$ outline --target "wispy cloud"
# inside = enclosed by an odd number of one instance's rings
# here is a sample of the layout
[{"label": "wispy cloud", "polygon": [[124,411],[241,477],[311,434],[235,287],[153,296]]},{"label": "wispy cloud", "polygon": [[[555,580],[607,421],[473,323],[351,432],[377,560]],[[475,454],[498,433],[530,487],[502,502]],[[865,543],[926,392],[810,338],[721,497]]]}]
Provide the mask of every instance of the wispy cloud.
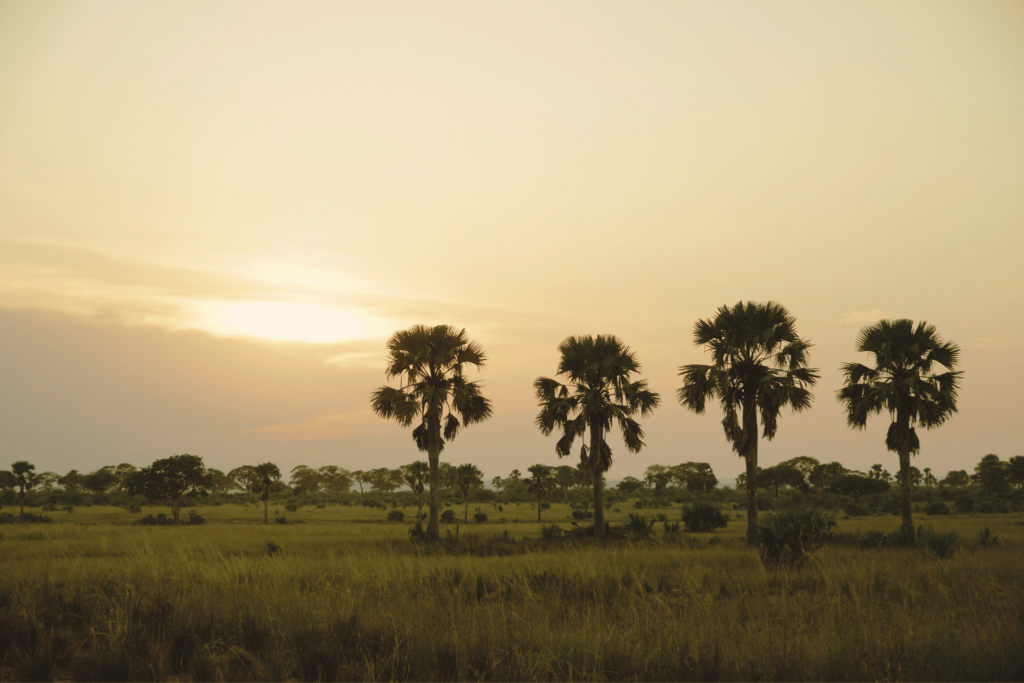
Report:
[{"label": "wispy cloud", "polygon": [[885,311],[881,310],[871,310],[867,311],[856,311],[845,313],[842,318],[831,322],[831,324],[849,324],[868,323],[875,322],[885,317]]}]

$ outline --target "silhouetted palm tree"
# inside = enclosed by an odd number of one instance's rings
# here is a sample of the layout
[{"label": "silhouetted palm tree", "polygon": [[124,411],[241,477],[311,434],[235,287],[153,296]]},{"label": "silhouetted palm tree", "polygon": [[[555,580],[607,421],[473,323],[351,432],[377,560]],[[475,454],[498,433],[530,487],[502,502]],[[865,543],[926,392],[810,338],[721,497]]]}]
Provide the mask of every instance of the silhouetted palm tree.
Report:
[{"label": "silhouetted palm tree", "polygon": [[566,377],[566,385],[552,378],[540,377],[533,383],[541,406],[536,422],[543,434],[548,435],[558,427],[564,432],[556,445],[556,453],[561,457],[569,456],[575,438],[589,436],[590,446],[584,443],[580,451],[580,462],[592,477],[594,489],[594,535],[603,536],[605,531],[603,508],[603,475],[612,466],[612,452],[605,439],[615,420],[620,425],[627,449],[635,454],[643,448],[643,430],[632,415],[649,416],[660,401],[658,394],[649,391],[645,380],[630,381],[631,375],[640,371],[640,365],[634,353],[613,335],[588,336],[570,337],[559,344],[560,358],[556,374]]},{"label": "silhouetted palm tree", "polygon": [[542,499],[555,485],[554,471],[553,467],[541,464],[535,464],[527,469],[531,473],[531,477],[526,480],[528,491],[537,496],[538,523],[541,523]]},{"label": "silhouetted palm tree", "polygon": [[259,495],[265,506],[265,524],[268,524],[268,507],[269,497],[276,487],[281,477],[281,472],[277,465],[269,462],[254,466],[241,466],[230,471],[228,476],[235,480],[248,491]]},{"label": "silhouetted palm tree", "polygon": [[20,516],[24,517],[24,503],[26,499],[28,491],[32,489],[36,483],[37,476],[35,472],[35,465],[25,461],[18,461],[13,463],[11,469],[14,479],[14,483],[20,490],[18,495],[18,499],[20,506]]},{"label": "silhouetted palm tree", "polygon": [[427,452],[430,469],[429,521],[427,529],[427,540],[436,541],[439,537],[439,525],[437,499],[439,456],[446,442],[454,439],[460,428],[486,419],[492,415],[492,403],[481,394],[478,383],[467,381],[463,375],[465,366],[473,365],[479,368],[485,364],[485,356],[481,347],[467,338],[465,330],[458,330],[447,325],[429,326],[418,325],[396,332],[387,342],[389,357],[385,375],[389,378],[400,377],[400,388],[385,386],[372,393],[371,400],[372,411],[384,418],[397,420],[403,427],[417,423],[412,435],[419,450]]},{"label": "silhouetted palm tree", "polygon": [[[956,344],[942,341],[934,326],[921,322],[916,325],[909,319],[880,321],[861,330],[857,339],[856,350],[874,355],[874,368],[856,362],[844,364],[841,369],[845,377],[845,386],[836,393],[846,410],[849,426],[862,429],[866,426],[868,415],[886,410],[892,419],[885,441],[888,450],[897,452],[900,465],[900,484],[902,493],[903,533],[910,539],[914,533],[910,496],[912,482],[910,456],[919,452],[920,444],[915,428],[919,425],[927,429],[940,426],[957,411],[956,400],[962,372],[954,370],[959,359],[960,349]],[[946,372],[933,373],[934,366],[941,366]]]},{"label": "silhouetted palm tree", "polygon": [[478,467],[472,464],[462,464],[455,468],[453,485],[459,490],[462,495],[464,504],[464,522],[468,524],[468,515],[469,497],[472,491],[483,485],[483,475],[481,471]]},{"label": "silhouetted palm tree", "polygon": [[750,545],[757,544],[757,496],[758,412],[765,437],[772,440],[777,430],[777,420],[782,408],[788,405],[796,412],[809,408],[812,399],[809,389],[818,379],[818,372],[807,367],[809,342],[798,337],[793,316],[779,303],[738,302],[734,307],[721,306],[713,319],[699,319],[694,325],[694,343],[711,351],[713,365],[682,365],[679,373],[683,378],[683,385],[677,393],[680,404],[698,414],[703,414],[708,398],[717,398],[725,414],[722,422],[727,440],[738,454],[745,459],[748,527],[747,538]]}]

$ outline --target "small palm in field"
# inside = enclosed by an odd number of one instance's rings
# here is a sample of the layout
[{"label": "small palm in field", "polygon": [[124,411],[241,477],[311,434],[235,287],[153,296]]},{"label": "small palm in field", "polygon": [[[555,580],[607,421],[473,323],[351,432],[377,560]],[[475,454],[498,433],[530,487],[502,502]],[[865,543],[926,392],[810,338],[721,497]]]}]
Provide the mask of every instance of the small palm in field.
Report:
[{"label": "small palm in field", "polygon": [[556,445],[556,453],[561,457],[569,456],[574,441],[578,436],[585,440],[589,431],[589,446],[584,442],[580,451],[580,463],[592,477],[594,489],[594,531],[596,536],[604,536],[603,475],[612,466],[612,452],[605,439],[615,421],[621,428],[626,447],[631,453],[639,452],[643,446],[643,430],[633,415],[649,416],[660,401],[658,394],[648,390],[646,380],[631,381],[631,376],[641,369],[635,354],[614,335],[583,336],[569,337],[559,345],[560,358],[556,374],[566,377],[567,384],[541,376],[533,383],[541,409],[535,422],[544,435],[548,435],[558,427],[564,432]]},{"label": "small palm in field", "polygon": [[680,404],[698,414],[703,414],[708,398],[717,398],[725,415],[722,423],[727,441],[746,462],[748,544],[755,545],[758,539],[757,504],[758,413],[764,436],[770,440],[776,435],[778,416],[785,405],[799,412],[811,406],[812,397],[809,389],[819,378],[817,371],[807,367],[810,343],[797,335],[794,317],[779,303],[738,302],[734,307],[720,306],[714,318],[697,320],[694,329],[694,343],[711,351],[712,365],[691,364],[679,368],[684,383],[677,393]]},{"label": "small palm in field", "polygon": [[400,388],[383,386],[371,394],[371,407],[376,414],[386,419],[393,419],[403,426],[416,425],[411,433],[418,449],[427,452],[430,472],[429,517],[426,537],[431,541],[439,540],[439,522],[437,501],[439,458],[446,442],[453,440],[461,428],[487,419],[492,413],[491,402],[481,394],[479,383],[465,380],[464,371],[470,364],[479,368],[485,364],[485,356],[480,345],[469,340],[464,329],[459,330],[447,325],[428,326],[418,325],[397,332],[386,342],[389,354],[386,376],[390,379],[400,377]]},{"label": "small palm in field", "polygon": [[[874,368],[856,362],[842,365],[846,385],[836,393],[846,411],[849,427],[864,429],[869,415],[886,410],[892,419],[885,440],[887,449],[898,454],[901,476],[903,532],[905,538],[913,538],[914,532],[910,495],[912,482],[910,456],[919,452],[920,444],[916,431],[917,425],[928,429],[940,426],[957,411],[957,393],[962,372],[954,370],[959,360],[960,349],[955,343],[942,341],[934,326],[921,322],[916,325],[909,319],[880,321],[861,330],[857,339],[857,351],[873,354]],[[935,374],[936,367],[946,371]]]}]

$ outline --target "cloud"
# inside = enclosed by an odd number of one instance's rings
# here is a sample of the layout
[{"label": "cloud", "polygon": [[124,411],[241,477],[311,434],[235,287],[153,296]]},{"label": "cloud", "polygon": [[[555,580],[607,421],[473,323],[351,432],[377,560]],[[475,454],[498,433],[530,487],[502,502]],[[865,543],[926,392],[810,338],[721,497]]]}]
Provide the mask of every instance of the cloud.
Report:
[{"label": "cloud", "polygon": [[886,313],[882,310],[871,310],[869,311],[855,311],[844,314],[842,318],[831,322],[831,324],[845,324],[872,323],[884,318]]},{"label": "cloud", "polygon": [[349,413],[339,413],[317,416],[299,423],[273,425],[244,430],[239,432],[263,440],[321,440],[338,439],[356,436],[376,435],[381,433],[390,425],[368,410]]}]

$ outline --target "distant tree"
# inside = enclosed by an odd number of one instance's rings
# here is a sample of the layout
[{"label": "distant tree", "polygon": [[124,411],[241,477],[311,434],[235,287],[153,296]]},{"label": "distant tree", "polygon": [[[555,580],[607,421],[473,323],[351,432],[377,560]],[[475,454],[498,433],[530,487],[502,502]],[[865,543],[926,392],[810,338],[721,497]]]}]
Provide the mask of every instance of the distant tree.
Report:
[{"label": "distant tree", "polygon": [[482,473],[474,464],[463,464],[455,468],[455,479],[454,484],[461,494],[465,505],[464,518],[464,522],[468,524],[468,510],[470,493],[483,485]]},{"label": "distant tree", "polygon": [[631,495],[644,486],[644,482],[632,476],[628,476],[621,479],[617,485],[618,489],[627,495]]},{"label": "distant tree", "polygon": [[11,471],[5,470],[0,470],[0,491],[13,490],[17,485],[17,481],[15,476]]},{"label": "distant tree", "polygon": [[510,483],[515,483],[521,480],[522,478],[521,472],[517,469],[513,469],[509,475],[508,479]]},{"label": "distant tree", "polygon": [[673,476],[672,471],[664,465],[655,464],[646,468],[644,475],[644,483],[650,488],[656,491],[660,491],[665,489],[671,481]]},{"label": "distant tree", "polygon": [[1024,456],[1017,455],[1010,458],[1007,463],[1007,476],[1009,483],[1018,489],[1024,487]]},{"label": "distant tree", "polygon": [[60,476],[53,472],[48,471],[40,473],[36,476],[36,485],[40,487],[43,491],[48,493],[57,485],[59,485]]},{"label": "distant tree", "polygon": [[422,513],[423,501],[422,499],[426,484],[429,478],[430,472],[429,464],[424,461],[414,461],[413,463],[403,466],[401,470],[404,483],[409,486],[411,491],[416,495],[417,503],[417,520],[419,520]]},{"label": "distant tree", "polygon": [[59,478],[58,482],[66,491],[75,492],[82,488],[82,482],[83,476],[78,471],[73,469],[63,476]]},{"label": "distant tree", "polygon": [[1010,487],[1007,464],[1000,460],[997,454],[989,454],[984,456],[975,468],[975,480],[991,494],[999,494],[1006,493]]},{"label": "distant tree", "polygon": [[442,462],[438,464],[437,473],[437,492],[455,491],[456,487],[456,472],[457,468],[449,463]]},{"label": "distant tree", "polygon": [[954,488],[966,486],[970,483],[970,478],[968,474],[965,470],[961,470],[957,471],[950,471],[942,482],[944,485]]},{"label": "distant tree", "polygon": [[[909,467],[910,481],[910,487],[916,487],[922,483],[923,477],[922,472],[914,466]],[[895,481],[897,485],[901,485],[903,473],[900,470],[895,477]]]},{"label": "distant tree", "polygon": [[407,427],[416,424],[412,435],[418,449],[427,453],[430,472],[429,519],[427,529],[428,541],[439,540],[439,511],[437,497],[440,455],[446,443],[454,439],[462,428],[485,420],[492,415],[492,403],[480,392],[480,385],[464,378],[469,366],[482,367],[486,359],[482,347],[468,338],[465,331],[446,325],[429,326],[417,325],[392,335],[387,344],[389,353],[386,377],[400,379],[400,388],[382,387],[372,394],[371,405],[374,412],[385,419],[393,419]]},{"label": "distant tree", "polygon": [[25,461],[17,461],[12,464],[11,469],[14,478],[15,486],[19,488],[18,499],[21,510],[20,514],[24,517],[24,502],[29,491],[35,486],[36,482],[35,465]]},{"label": "distant tree", "polygon": [[319,492],[321,485],[321,476],[318,470],[310,468],[305,465],[298,465],[291,470],[289,485],[295,490],[296,494],[309,493],[315,493]]},{"label": "distant tree", "polygon": [[577,485],[579,477],[579,471],[574,467],[567,465],[562,465],[554,467],[554,474],[555,482],[561,493],[561,498],[564,503],[568,490],[573,486]]},{"label": "distant tree", "polygon": [[349,491],[352,483],[352,475],[348,470],[331,465],[318,468],[322,488],[328,491],[336,493],[343,493]]},{"label": "distant tree", "polygon": [[871,478],[887,482],[892,481],[892,476],[888,471],[884,470],[882,464],[876,464],[872,466],[868,476]]},{"label": "distant tree", "polygon": [[[837,392],[837,397],[846,410],[849,427],[861,429],[866,427],[868,416],[886,410],[892,419],[885,441],[887,449],[897,453],[900,462],[903,523],[903,535],[909,539],[916,533],[912,519],[911,496],[910,457],[920,451],[920,443],[915,429],[919,425],[927,429],[942,426],[957,410],[957,393],[962,372],[954,370],[959,361],[960,349],[955,343],[942,341],[935,327],[922,321],[915,327],[911,319],[882,320],[861,330],[857,338],[856,351],[874,355],[874,368],[856,362],[842,365],[846,385]],[[946,371],[936,374],[932,369],[939,366]]]},{"label": "distant tree", "polygon": [[401,486],[403,482],[399,471],[384,467],[374,469],[367,473],[373,490],[380,491],[384,493],[388,493],[392,492]]},{"label": "distant tree", "polygon": [[933,487],[939,482],[932,472],[931,469],[926,467],[923,472],[922,484],[926,486]]},{"label": "distant tree", "polygon": [[242,466],[229,472],[229,476],[239,482],[247,491],[258,494],[265,507],[265,524],[269,523],[268,518],[269,497],[278,489],[282,474],[278,466],[269,462],[254,466]]},{"label": "distant tree", "polygon": [[558,428],[563,432],[554,449],[560,457],[569,457],[574,440],[578,437],[585,441],[589,437],[590,445],[584,443],[579,454],[580,462],[591,474],[594,490],[594,534],[600,537],[605,535],[603,496],[604,474],[612,466],[612,451],[606,439],[615,421],[620,428],[628,451],[638,453],[643,447],[643,430],[633,415],[649,416],[660,403],[660,396],[648,389],[646,380],[632,380],[632,375],[640,371],[640,364],[636,355],[619,338],[612,335],[586,336],[563,339],[558,349],[560,357],[556,373],[567,381],[566,385],[552,378],[538,377],[533,384],[541,408],[535,422],[543,434],[548,435]]},{"label": "distant tree", "polygon": [[774,490],[775,496],[778,499],[780,486],[786,486],[803,491],[807,490],[807,484],[803,475],[799,470],[792,466],[784,463],[779,463],[777,465],[763,469],[758,472],[758,480],[760,485],[766,488]]},{"label": "distant tree", "polygon": [[528,467],[531,477],[526,480],[528,489],[532,493],[536,496],[537,500],[538,523],[542,523],[541,514],[542,498],[551,491],[555,484],[552,467],[541,464],[536,464]]},{"label": "distant tree", "polygon": [[110,468],[116,477],[117,480],[116,487],[122,490],[126,490],[128,478],[137,471],[137,468],[133,465],[129,463],[123,463],[111,468]]},{"label": "distant tree", "polygon": [[[212,468],[207,468],[205,472],[210,492],[217,494],[225,494],[233,489],[238,487],[238,483],[226,474],[220,470]],[[131,473],[125,476],[130,477]]]},{"label": "distant tree", "polygon": [[870,495],[883,492],[889,490],[890,484],[879,479],[850,474],[847,474],[840,477],[830,485],[830,489],[842,494],[853,496],[855,504],[859,504],[860,498],[865,495]]},{"label": "distant tree", "polygon": [[795,318],[779,303],[738,302],[734,307],[719,307],[714,318],[698,320],[694,328],[694,342],[711,350],[712,365],[687,365],[680,368],[683,384],[678,393],[679,403],[698,414],[703,414],[708,399],[717,398],[725,415],[722,423],[727,441],[746,462],[747,524],[747,543],[755,546],[759,539],[757,520],[758,414],[764,437],[770,440],[776,435],[778,417],[785,406],[799,412],[809,408],[812,400],[810,389],[819,377],[817,371],[807,367],[811,344],[797,335]]},{"label": "distant tree", "polygon": [[133,494],[139,494],[151,499],[164,500],[171,506],[173,519],[176,525],[179,521],[181,499],[187,495],[200,494],[209,488],[201,457],[188,454],[181,454],[157,460],[150,466],[133,473],[128,480],[129,491]]},{"label": "distant tree", "polygon": [[707,493],[717,486],[718,481],[709,463],[686,462],[671,468],[670,472],[674,480],[691,492]]},{"label": "distant tree", "polygon": [[799,471],[804,481],[803,485],[798,487],[802,490],[806,492],[810,486],[809,477],[814,468],[821,463],[818,459],[808,456],[799,456],[795,458],[780,462],[779,465],[792,467]]},{"label": "distant tree", "polygon": [[97,495],[102,494],[106,492],[119,484],[119,480],[112,467],[104,467],[82,477],[82,486],[89,491]]},{"label": "distant tree", "polygon": [[363,485],[370,483],[367,473],[362,470],[356,470],[351,472],[351,477],[358,487],[360,491],[361,497],[364,493]]},{"label": "distant tree", "polygon": [[499,494],[504,484],[502,477],[499,475],[492,478],[491,482],[492,486]]},{"label": "distant tree", "polygon": [[813,469],[808,478],[810,484],[815,490],[820,491],[834,484],[841,477],[848,474],[848,470],[840,463],[836,462],[822,464],[817,466]]}]

